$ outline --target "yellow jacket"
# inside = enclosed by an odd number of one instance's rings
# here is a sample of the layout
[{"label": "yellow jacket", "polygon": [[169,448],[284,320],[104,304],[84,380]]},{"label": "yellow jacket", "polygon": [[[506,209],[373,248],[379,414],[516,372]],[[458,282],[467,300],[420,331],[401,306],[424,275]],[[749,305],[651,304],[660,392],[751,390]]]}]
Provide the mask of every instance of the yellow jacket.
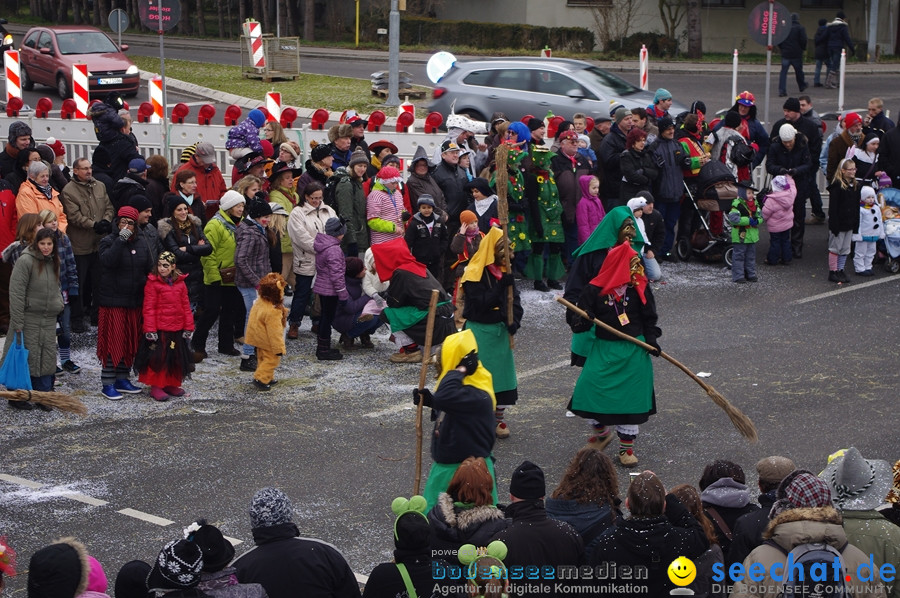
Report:
[{"label": "yellow jacket", "polygon": [[288,310],[282,305],[276,306],[262,298],[258,298],[254,303],[251,309],[245,335],[247,344],[277,354],[284,354],[286,350],[284,336]]}]

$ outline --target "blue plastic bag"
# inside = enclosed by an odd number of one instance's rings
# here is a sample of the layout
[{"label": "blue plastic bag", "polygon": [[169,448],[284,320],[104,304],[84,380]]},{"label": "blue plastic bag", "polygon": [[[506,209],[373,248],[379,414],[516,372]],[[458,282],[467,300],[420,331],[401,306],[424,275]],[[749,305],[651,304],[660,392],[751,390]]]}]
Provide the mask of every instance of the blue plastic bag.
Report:
[{"label": "blue plastic bag", "polygon": [[5,359],[0,367],[0,384],[4,385],[8,390],[33,390],[31,382],[30,371],[28,361],[29,351],[24,345],[24,333],[20,331],[15,333],[13,340]]}]

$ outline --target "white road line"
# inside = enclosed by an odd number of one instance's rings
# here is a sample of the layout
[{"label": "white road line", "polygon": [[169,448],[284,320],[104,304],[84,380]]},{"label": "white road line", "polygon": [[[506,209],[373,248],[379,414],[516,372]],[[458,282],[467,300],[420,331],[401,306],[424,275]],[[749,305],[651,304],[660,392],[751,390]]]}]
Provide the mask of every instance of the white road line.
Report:
[{"label": "white road line", "polygon": [[826,298],[886,283],[899,281],[900,277],[893,276],[871,281],[860,283],[856,283],[834,290],[791,302],[792,305],[799,305]]},{"label": "white road line", "polygon": [[571,365],[569,360],[567,360],[532,369],[521,373],[517,373],[517,378],[519,380],[560,368],[566,367]]},{"label": "white road line", "polygon": [[242,544],[243,542],[244,541],[231,537],[227,536],[223,536],[225,540],[226,540],[232,544],[232,546],[236,546]]},{"label": "white road line", "polygon": [[108,504],[108,502],[80,493],[73,494],[68,494],[64,497],[77,501],[94,506],[104,506]]},{"label": "white road line", "polygon": [[15,484],[27,487],[33,489],[40,489],[46,485],[15,476],[10,475],[6,474],[0,474],[0,480],[6,481]]},{"label": "white road line", "polygon": [[397,405],[378,411],[367,413],[363,415],[363,417],[372,418],[376,418],[397,413],[403,411],[415,409],[415,407],[410,401],[410,404],[403,404]]},{"label": "white road line", "polygon": [[165,527],[176,522],[169,520],[129,508],[128,508],[117,511],[118,513],[151,523]]}]

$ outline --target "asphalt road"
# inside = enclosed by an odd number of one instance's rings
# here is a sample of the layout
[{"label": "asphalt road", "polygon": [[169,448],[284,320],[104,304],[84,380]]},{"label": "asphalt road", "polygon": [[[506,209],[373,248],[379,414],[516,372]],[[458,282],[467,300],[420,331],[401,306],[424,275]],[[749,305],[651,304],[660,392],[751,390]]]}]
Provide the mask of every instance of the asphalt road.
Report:
[{"label": "asphalt road", "polygon": [[[387,363],[391,347],[380,331],[373,351],[356,350],[339,363],[319,363],[312,358],[314,340],[304,324],[299,341],[289,341],[288,356],[276,374],[282,382],[269,394],[256,394],[234,359],[212,355],[186,384],[191,397],[159,404],[144,394],[113,403],[99,397],[99,374],[91,335],[76,336],[74,357],[86,369],[65,379],[61,390],[81,396],[91,412],[86,419],[0,408],[4,455],[0,471],[0,528],[19,552],[23,570],[31,552],[59,536],[72,534],[84,541],[112,578],[122,564],[133,558],[149,559],[195,517],[205,516],[246,547],[252,542],[246,508],[254,491],[270,484],[284,489],[294,501],[296,520],[303,534],[323,538],[339,546],[356,572],[367,575],[375,564],[390,558],[392,517],[388,508],[393,497],[411,494],[415,461],[414,413],[409,398],[420,368]],[[655,285],[664,350],[696,372],[710,372],[707,382],[753,419],[761,438],[755,446],[742,439],[702,389],[674,367],[657,358],[654,363],[659,412],[642,430],[636,445],[640,466],[657,472],[667,486],[697,481],[705,463],[723,457],[744,465],[750,486],[755,487],[754,462],[775,453],[792,457],[798,466],[821,472],[828,454],[841,447],[856,445],[867,458],[900,459],[900,439],[896,432],[896,314],[900,312],[900,279],[877,267],[874,280],[852,276],[853,284],[841,289],[828,282],[824,227],[810,227],[804,259],[786,267],[760,266],[760,283],[735,286],[721,263],[663,264],[667,284]],[[567,461],[589,436],[587,423],[564,412],[579,370],[568,367],[568,335],[560,305],[520,280],[526,320],[515,344],[521,403],[507,412],[512,436],[494,447],[501,497],[506,497],[510,472],[526,457],[545,468],[549,491],[556,485]],[[7,596],[25,596],[25,576],[10,580]],[[629,475],[619,466],[620,487],[624,493]],[[163,519],[123,514],[125,508]],[[424,471],[429,463],[426,435]],[[760,262],[768,243],[759,245]]]}]

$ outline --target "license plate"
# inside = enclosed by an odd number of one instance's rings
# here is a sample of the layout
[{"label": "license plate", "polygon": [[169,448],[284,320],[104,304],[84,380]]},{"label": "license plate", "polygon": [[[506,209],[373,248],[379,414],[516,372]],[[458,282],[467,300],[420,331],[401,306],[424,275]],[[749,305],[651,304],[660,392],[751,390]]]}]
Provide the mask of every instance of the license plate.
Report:
[{"label": "license plate", "polygon": [[102,78],[98,79],[98,85],[104,85],[121,84],[123,78],[119,77],[117,78]]}]

